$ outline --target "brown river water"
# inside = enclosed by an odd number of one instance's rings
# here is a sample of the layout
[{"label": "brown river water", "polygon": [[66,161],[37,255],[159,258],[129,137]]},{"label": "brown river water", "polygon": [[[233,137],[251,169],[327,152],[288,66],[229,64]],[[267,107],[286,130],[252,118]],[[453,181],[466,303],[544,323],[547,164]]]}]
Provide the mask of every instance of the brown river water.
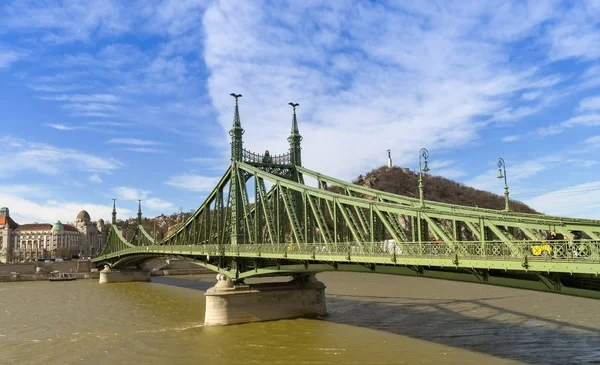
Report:
[{"label": "brown river water", "polygon": [[151,283],[124,283],[100,285],[94,280],[79,280],[72,282],[25,282],[0,284],[0,364],[138,364],[142,365],[171,364],[456,364],[600,364],[600,301],[514,289],[430,279],[355,273],[322,273],[317,277],[326,284],[328,315],[325,319],[300,319],[204,328],[204,291],[214,283],[215,275],[176,277],[155,277]]}]

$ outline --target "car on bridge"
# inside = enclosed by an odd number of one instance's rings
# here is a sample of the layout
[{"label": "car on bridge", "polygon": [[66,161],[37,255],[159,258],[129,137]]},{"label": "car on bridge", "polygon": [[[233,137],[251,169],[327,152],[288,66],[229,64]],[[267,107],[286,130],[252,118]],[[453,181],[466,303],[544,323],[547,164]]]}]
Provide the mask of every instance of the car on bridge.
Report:
[{"label": "car on bridge", "polygon": [[547,243],[546,241],[542,241],[542,242],[535,243],[531,245],[531,253],[535,256],[549,256],[552,252],[552,245]]}]

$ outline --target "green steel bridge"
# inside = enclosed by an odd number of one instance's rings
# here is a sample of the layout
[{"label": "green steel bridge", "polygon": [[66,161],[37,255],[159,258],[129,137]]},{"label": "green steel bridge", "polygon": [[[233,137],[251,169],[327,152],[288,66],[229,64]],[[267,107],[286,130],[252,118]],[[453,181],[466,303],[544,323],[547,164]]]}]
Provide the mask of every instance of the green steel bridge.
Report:
[{"label": "green steel bridge", "polygon": [[[509,209],[506,189],[507,209],[501,211],[441,203],[387,193],[342,181],[305,168],[301,163],[301,142],[294,103],[288,154],[276,155],[254,153],[243,148],[238,99],[241,95],[232,94],[235,99],[233,126],[231,130],[231,163],[216,186],[199,208],[177,229],[161,241],[156,240],[142,228],[141,204],[134,237],[127,241],[117,224],[115,204],[113,202],[112,225],[104,249],[93,261],[98,266],[107,265],[117,269],[138,268],[146,261],[161,257],[179,257],[228,276],[235,282],[241,282],[247,278],[265,276],[300,276],[327,271],[354,271],[406,275],[483,283],[589,297],[600,298],[600,221],[514,212]],[[544,239],[551,230],[571,238],[576,231],[577,239],[548,241]],[[305,179],[316,181],[315,187],[305,183]]]}]

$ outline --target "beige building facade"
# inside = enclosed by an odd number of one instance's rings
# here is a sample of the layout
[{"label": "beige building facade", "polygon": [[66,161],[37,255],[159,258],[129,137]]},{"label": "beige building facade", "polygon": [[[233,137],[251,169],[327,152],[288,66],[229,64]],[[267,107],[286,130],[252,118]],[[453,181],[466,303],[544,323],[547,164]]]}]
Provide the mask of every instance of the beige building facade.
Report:
[{"label": "beige building facade", "polygon": [[89,214],[84,210],[78,213],[74,225],[64,224],[59,221],[53,224],[46,223],[18,224],[10,216],[8,208],[4,207],[0,209],[0,263],[30,262],[46,258],[60,258],[65,259],[75,257],[94,257],[103,249],[106,237],[104,222],[101,218],[95,223],[91,222]]}]

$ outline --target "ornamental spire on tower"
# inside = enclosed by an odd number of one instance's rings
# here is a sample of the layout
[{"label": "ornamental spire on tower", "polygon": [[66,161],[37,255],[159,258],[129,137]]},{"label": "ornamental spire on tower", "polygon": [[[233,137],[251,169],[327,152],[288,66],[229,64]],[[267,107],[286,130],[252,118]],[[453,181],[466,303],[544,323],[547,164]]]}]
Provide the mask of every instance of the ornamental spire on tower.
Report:
[{"label": "ornamental spire on tower", "polygon": [[137,224],[140,225],[142,224],[142,219],[141,202],[143,200],[139,200],[138,198],[138,203],[139,203],[138,207],[137,220]]},{"label": "ornamental spire on tower", "polygon": [[112,224],[116,224],[116,214],[117,216],[116,207],[116,200],[117,199],[113,198],[113,203],[112,220]]},{"label": "ornamental spire on tower", "polygon": [[241,124],[239,113],[238,100],[243,95],[239,94],[232,93],[230,94],[235,100],[235,106],[234,113],[233,124],[232,128],[229,133],[232,139],[231,146],[231,161],[242,161],[243,149],[243,145],[242,136],[244,133],[243,127],[242,129]]},{"label": "ornamental spire on tower", "polygon": [[302,141],[302,137],[299,133],[296,112],[296,108],[300,104],[291,102],[287,104],[293,107],[293,117],[292,122],[291,133],[287,140],[290,142],[290,153],[291,161],[292,165],[297,166],[301,166],[301,147],[300,142]]}]

